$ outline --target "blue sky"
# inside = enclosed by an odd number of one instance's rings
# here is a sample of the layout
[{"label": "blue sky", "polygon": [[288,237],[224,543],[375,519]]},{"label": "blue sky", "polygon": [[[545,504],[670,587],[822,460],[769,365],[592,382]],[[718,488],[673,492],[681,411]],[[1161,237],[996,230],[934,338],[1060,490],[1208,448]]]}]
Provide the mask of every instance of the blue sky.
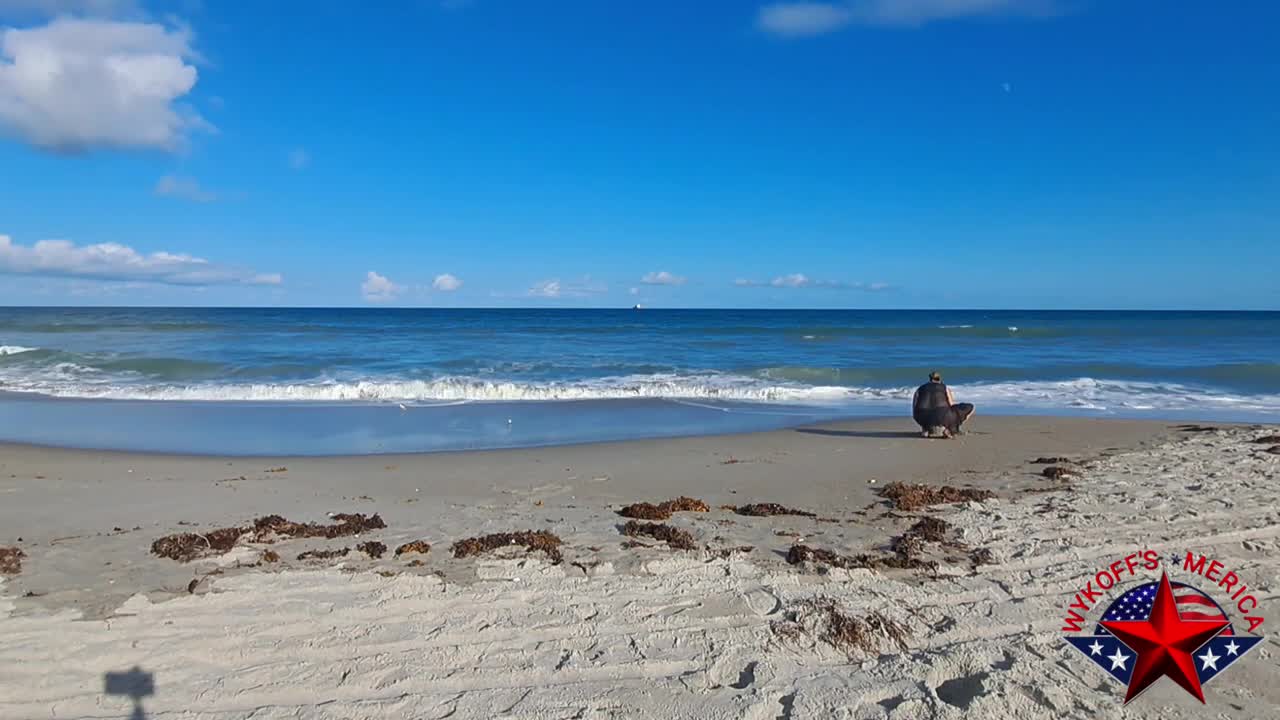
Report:
[{"label": "blue sky", "polygon": [[1079,0],[857,0],[823,3],[390,0],[374,5],[334,1],[136,3],[125,0],[0,0],[0,237],[0,304],[557,306],[1188,308],[1280,308],[1273,254],[1280,234],[1280,6],[1267,2],[1211,3]]}]

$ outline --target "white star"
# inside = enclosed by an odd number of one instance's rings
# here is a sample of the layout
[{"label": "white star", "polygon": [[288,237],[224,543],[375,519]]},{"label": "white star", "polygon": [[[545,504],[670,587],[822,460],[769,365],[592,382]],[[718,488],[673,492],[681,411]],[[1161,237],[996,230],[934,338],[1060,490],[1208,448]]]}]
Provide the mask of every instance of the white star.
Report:
[{"label": "white star", "polygon": [[1102,652],[1103,648],[1095,639],[1093,643],[1089,647],[1091,656],[1095,656],[1098,655]]},{"label": "white star", "polygon": [[1238,655],[1239,646],[1233,640],[1225,646],[1228,655],[1232,655],[1233,656]]},{"label": "white star", "polygon": [[1127,669],[1125,664],[1129,658],[1127,655],[1123,655],[1117,646],[1117,648],[1114,655],[1107,657],[1112,661],[1111,670],[1122,669]]},{"label": "white star", "polygon": [[1203,670],[1213,669],[1218,670],[1216,663],[1222,657],[1213,655],[1211,648],[1206,650],[1206,653],[1197,657],[1203,661]]}]

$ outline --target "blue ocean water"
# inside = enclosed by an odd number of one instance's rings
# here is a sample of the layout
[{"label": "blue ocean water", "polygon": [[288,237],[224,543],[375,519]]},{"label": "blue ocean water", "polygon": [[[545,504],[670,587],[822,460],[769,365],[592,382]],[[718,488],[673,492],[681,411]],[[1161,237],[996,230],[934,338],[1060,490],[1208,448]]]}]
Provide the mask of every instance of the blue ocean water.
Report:
[{"label": "blue ocean water", "polygon": [[[241,415],[266,406],[299,418],[303,408],[403,405],[416,411],[450,407],[435,418],[509,416],[512,407],[552,404],[561,418],[600,412],[613,419],[612,437],[739,429],[745,416],[799,418],[897,414],[929,370],[940,370],[960,400],[974,402],[982,412],[1033,413],[1273,421],[1280,417],[1280,313],[1238,312],[611,310],[0,308],[0,391],[26,397],[141,401],[130,408],[182,403],[187,417],[236,407]],[[656,403],[706,411],[709,419],[683,423],[643,419]],[[15,431],[7,421],[0,428],[0,439],[58,438],[57,427]],[[501,440],[427,443],[429,448],[518,444]],[[570,433],[532,442],[600,439],[599,433]]]}]

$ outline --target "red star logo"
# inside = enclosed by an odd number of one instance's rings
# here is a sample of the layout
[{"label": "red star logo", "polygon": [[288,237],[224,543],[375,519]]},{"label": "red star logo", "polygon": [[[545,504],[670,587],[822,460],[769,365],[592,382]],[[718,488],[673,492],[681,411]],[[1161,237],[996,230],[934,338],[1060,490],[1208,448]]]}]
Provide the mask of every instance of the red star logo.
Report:
[{"label": "red star logo", "polygon": [[1226,621],[1185,621],[1180,618],[1167,576],[1163,573],[1148,620],[1136,621],[1103,621],[1102,625],[1137,654],[1125,699],[1126,704],[1144,691],[1162,676],[1166,675],[1203,703],[1204,697],[1192,656],[1194,651],[1230,624]]}]

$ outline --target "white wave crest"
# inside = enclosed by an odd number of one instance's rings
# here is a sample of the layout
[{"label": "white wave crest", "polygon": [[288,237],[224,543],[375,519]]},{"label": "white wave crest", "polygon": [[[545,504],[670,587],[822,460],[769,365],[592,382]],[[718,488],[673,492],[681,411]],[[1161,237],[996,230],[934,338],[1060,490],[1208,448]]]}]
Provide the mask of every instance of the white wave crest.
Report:
[{"label": "white wave crest", "polygon": [[0,345],[0,356],[13,355],[36,351],[38,348],[20,346]]}]

